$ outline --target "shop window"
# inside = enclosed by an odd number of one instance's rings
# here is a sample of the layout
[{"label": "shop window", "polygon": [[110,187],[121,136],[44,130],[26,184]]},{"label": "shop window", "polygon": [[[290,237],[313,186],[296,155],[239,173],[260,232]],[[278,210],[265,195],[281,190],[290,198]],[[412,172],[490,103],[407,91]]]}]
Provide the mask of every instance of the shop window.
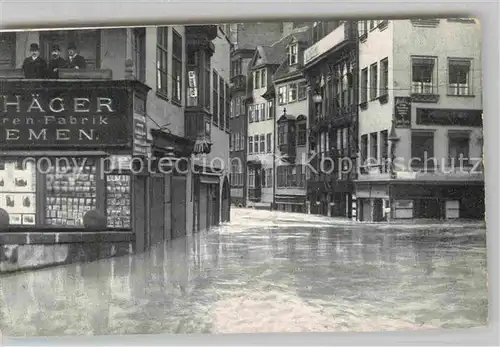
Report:
[{"label": "shop window", "polygon": [[131,192],[130,175],[106,175],[106,204],[107,226],[113,228],[130,228],[131,224],[131,213],[130,209],[131,205]]},{"label": "shop window", "polygon": [[172,100],[180,105],[182,102],[182,77],[183,45],[183,41],[182,37],[178,32],[173,29],[172,32]]},{"label": "shop window", "polygon": [[36,219],[37,209],[36,200],[36,165],[34,161],[25,162],[25,165],[19,165],[20,160],[11,160],[5,159],[0,166],[0,208],[4,209],[9,214],[10,224],[15,225],[36,225]]}]

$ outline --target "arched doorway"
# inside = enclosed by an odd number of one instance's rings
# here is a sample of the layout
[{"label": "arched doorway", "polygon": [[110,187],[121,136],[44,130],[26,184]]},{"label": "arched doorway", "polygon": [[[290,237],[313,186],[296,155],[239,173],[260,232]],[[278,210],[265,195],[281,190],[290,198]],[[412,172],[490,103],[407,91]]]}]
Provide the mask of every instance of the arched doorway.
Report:
[{"label": "arched doorway", "polygon": [[230,203],[231,205],[230,196],[230,189],[229,182],[227,176],[224,179],[223,183],[222,192],[222,201],[221,218],[223,223],[225,222],[229,222],[230,220]]}]

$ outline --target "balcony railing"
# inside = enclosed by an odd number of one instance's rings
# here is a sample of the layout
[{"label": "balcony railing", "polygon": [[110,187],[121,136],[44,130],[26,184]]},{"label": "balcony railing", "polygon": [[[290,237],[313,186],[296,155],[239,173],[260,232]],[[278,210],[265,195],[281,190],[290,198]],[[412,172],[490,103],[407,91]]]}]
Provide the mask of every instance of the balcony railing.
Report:
[{"label": "balcony railing", "polygon": [[[112,80],[112,70],[108,69],[90,69],[86,70],[68,69],[59,69],[59,79],[98,80]],[[22,69],[0,69],[0,79],[25,79],[24,74]]]}]

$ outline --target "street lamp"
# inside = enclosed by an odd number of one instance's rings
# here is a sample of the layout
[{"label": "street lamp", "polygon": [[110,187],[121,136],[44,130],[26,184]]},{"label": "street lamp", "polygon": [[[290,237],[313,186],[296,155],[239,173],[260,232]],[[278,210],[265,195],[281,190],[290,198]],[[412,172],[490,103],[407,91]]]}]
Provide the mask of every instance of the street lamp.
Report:
[{"label": "street lamp", "polygon": [[400,138],[401,137],[397,136],[395,125],[395,121],[393,119],[392,122],[390,133],[388,137],[388,141],[389,141],[391,145],[390,156],[391,160],[390,161],[390,167],[389,165],[390,174],[391,178],[395,178],[394,163],[395,157],[395,153],[396,145]]}]

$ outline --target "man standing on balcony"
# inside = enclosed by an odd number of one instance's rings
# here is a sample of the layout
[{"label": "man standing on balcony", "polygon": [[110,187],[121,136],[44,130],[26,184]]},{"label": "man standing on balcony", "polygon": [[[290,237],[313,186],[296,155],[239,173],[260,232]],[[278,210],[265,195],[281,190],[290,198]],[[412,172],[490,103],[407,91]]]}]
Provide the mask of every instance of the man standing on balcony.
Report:
[{"label": "man standing on balcony", "polygon": [[30,46],[30,51],[31,55],[24,60],[22,67],[25,77],[29,79],[41,79],[46,77],[47,67],[46,61],[40,57],[39,45],[33,42]]},{"label": "man standing on balcony", "polygon": [[68,65],[66,60],[60,56],[60,49],[59,45],[55,44],[52,48],[52,59],[50,60],[48,73],[50,78],[57,79],[59,76],[59,69],[64,68]]},{"label": "man standing on balcony", "polygon": [[72,44],[68,45],[68,56],[69,62],[68,67],[70,68],[81,69],[85,69],[86,65],[85,58],[80,55],[76,52],[76,45]]}]

